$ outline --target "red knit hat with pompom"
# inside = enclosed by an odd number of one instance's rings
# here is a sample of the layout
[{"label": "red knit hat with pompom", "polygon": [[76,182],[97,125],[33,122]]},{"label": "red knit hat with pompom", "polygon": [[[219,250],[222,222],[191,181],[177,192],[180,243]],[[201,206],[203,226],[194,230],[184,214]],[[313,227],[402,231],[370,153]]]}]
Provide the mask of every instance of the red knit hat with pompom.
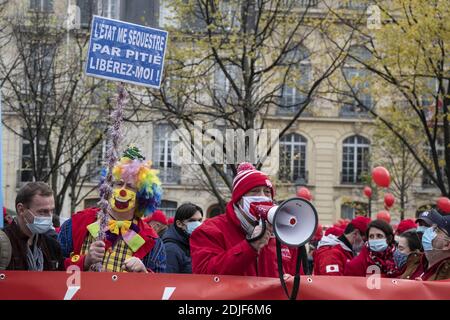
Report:
[{"label": "red knit hat with pompom", "polygon": [[151,215],[148,218],[146,222],[154,221],[159,222],[165,225],[169,225],[168,224],[167,218],[163,211],[159,210],[155,210],[155,212]]},{"label": "red knit hat with pompom", "polygon": [[239,165],[237,170],[237,174],[233,181],[232,203],[236,203],[247,193],[252,189],[256,187],[262,186],[266,186],[270,188],[273,199],[274,195],[274,189],[272,184],[268,176],[262,172],[255,169],[253,165],[247,162],[244,162]]},{"label": "red knit hat with pompom", "polygon": [[408,230],[412,229],[417,228],[417,224],[411,219],[405,219],[400,222],[397,227],[396,230],[395,234],[399,235]]},{"label": "red knit hat with pompom", "polygon": [[344,233],[344,229],[340,228],[341,227],[331,226],[333,227],[329,227],[325,232],[325,236],[327,236],[331,234],[337,237],[339,237]]}]

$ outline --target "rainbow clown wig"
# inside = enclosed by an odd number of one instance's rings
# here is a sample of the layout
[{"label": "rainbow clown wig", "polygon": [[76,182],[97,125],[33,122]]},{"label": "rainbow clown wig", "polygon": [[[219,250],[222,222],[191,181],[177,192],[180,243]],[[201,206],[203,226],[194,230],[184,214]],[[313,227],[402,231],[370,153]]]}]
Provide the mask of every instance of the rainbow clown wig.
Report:
[{"label": "rainbow clown wig", "polygon": [[160,203],[162,194],[161,183],[158,176],[158,170],[152,169],[151,166],[151,161],[145,161],[145,158],[141,155],[136,147],[130,147],[125,151],[123,155],[113,168],[112,175],[114,181],[121,180],[125,182],[134,182],[137,188],[136,199],[136,206],[135,215],[138,217],[146,216],[156,210]]}]

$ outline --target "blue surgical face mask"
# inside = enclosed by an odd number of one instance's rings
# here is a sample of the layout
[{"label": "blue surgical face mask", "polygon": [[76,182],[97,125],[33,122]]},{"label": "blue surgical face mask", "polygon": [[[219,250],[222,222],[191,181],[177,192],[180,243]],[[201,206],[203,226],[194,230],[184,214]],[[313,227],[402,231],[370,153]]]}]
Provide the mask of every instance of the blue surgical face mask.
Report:
[{"label": "blue surgical face mask", "polygon": [[377,252],[381,252],[387,249],[388,245],[387,244],[386,239],[376,239],[374,240],[370,240],[368,241],[369,243],[370,250]]},{"label": "blue surgical face mask", "polygon": [[53,225],[51,216],[45,217],[38,216],[34,215],[29,209],[30,212],[33,216],[33,223],[27,223],[27,226],[31,233],[36,234],[41,234],[45,233],[51,229]]},{"label": "blue surgical face mask", "polygon": [[396,264],[398,268],[400,268],[404,266],[407,260],[408,256],[407,254],[400,252],[398,249],[394,252],[393,257],[394,261]]},{"label": "blue surgical face mask", "polygon": [[436,233],[432,227],[428,228],[427,228],[423,234],[422,239],[422,244],[424,251],[429,251],[433,250],[432,241],[436,238],[437,234]]},{"label": "blue surgical face mask", "polygon": [[429,228],[425,226],[418,226],[416,230],[418,231],[416,232],[423,233]]},{"label": "blue surgical face mask", "polygon": [[201,222],[199,221],[192,221],[187,223],[186,224],[186,231],[190,236],[194,230],[201,225]]}]

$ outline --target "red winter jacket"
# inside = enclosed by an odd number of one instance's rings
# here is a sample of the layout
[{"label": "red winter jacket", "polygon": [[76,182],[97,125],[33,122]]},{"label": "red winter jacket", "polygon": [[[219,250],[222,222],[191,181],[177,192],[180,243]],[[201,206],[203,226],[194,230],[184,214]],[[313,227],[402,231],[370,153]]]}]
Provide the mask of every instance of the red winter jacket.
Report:
[{"label": "red winter jacket", "polygon": [[[369,255],[370,253],[367,242],[363,247],[359,255],[354,258],[346,264],[344,272],[344,276],[360,276],[364,277],[368,274],[372,274],[373,272],[367,268],[375,263],[371,262]],[[394,248],[390,246],[384,254],[383,252],[384,257],[380,258],[379,266],[381,269],[381,277],[396,277],[402,273],[395,268],[395,264],[393,260],[392,255]]]},{"label": "red winter jacket", "polygon": [[[234,212],[232,202],[228,203],[226,213],[207,220],[193,232],[190,238],[190,243],[192,263],[192,270],[194,274],[207,274],[278,277],[277,259],[276,252],[276,238],[271,238],[268,244],[261,249],[259,253],[249,244],[245,237],[245,233],[241,226],[240,222]],[[297,250],[282,245],[282,256],[284,273],[294,274],[297,254]]]},{"label": "red winter jacket", "polygon": [[322,238],[318,245],[318,249],[315,250],[313,254],[314,268],[314,275],[319,275],[340,276],[344,275],[344,270],[347,262],[353,258],[353,254],[352,250],[341,241],[333,235],[329,235]]},{"label": "red winter jacket", "polygon": [[368,260],[369,252],[369,251],[366,245],[364,245],[361,251],[358,256],[355,257],[351,260],[347,262],[345,267],[344,274],[346,276],[360,276],[365,277],[367,274],[367,268],[369,264]]}]

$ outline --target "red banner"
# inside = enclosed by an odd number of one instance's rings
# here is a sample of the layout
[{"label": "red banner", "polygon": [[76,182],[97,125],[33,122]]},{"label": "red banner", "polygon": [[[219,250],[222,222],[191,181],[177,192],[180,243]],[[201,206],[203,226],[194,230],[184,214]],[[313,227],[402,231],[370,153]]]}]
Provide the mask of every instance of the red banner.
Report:
[{"label": "red banner", "polygon": [[[168,274],[105,273],[83,272],[66,273],[62,272],[47,272],[3,271],[0,275],[0,300],[88,300],[92,299],[99,300],[165,300],[169,299],[178,300],[278,300],[287,298],[277,278],[269,278],[229,276]],[[319,299],[348,300],[397,300],[402,299],[421,300],[426,299],[437,300],[450,299],[450,281],[432,281],[428,282],[379,278],[311,276],[302,276],[298,299],[313,300]],[[292,289],[293,277],[287,280],[289,289]]]}]

